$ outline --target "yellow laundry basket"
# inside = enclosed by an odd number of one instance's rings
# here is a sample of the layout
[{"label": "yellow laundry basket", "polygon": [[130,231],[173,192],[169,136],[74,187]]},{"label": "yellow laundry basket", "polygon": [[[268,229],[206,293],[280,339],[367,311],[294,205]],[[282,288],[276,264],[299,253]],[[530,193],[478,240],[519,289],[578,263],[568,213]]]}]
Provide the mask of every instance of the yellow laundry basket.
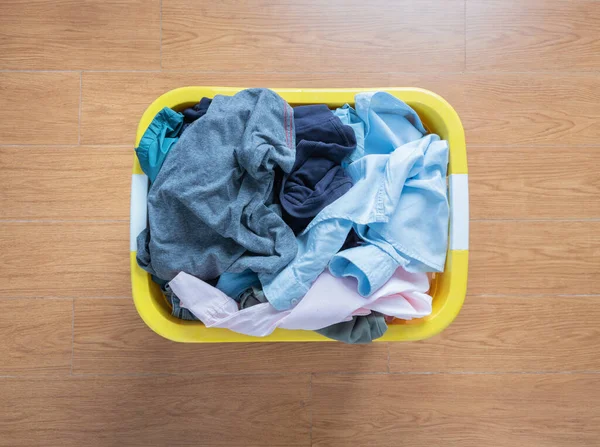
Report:
[{"label": "yellow laundry basket", "polygon": [[[464,131],[457,113],[443,98],[427,90],[416,88],[342,89],[298,89],[282,88],[274,90],[292,105],[325,103],[331,108],[339,107],[346,103],[353,104],[356,93],[373,90],[386,91],[410,105],[420,116],[426,128],[449,142],[449,161],[448,180],[450,211],[449,244],[444,273],[434,275],[430,290],[433,301],[433,312],[425,318],[408,321],[396,320],[390,324],[384,336],[376,341],[409,341],[429,338],[444,330],[458,314],[462,306],[466,293],[468,265],[469,213],[467,163]],[[131,195],[130,236],[130,256],[132,291],[134,302],[140,316],[151,329],[165,338],[179,342],[285,342],[332,341],[312,331],[276,329],[270,336],[258,338],[239,334],[226,329],[206,328],[201,322],[180,320],[171,315],[169,306],[160,289],[151,279],[150,275],[138,266],[136,259],[136,236],[147,226],[147,197],[149,183],[134,155]],[[154,101],[144,113],[137,129],[136,146],[155,115],[165,106],[180,111],[197,103],[203,97],[213,97],[218,94],[233,95],[244,88],[218,87],[184,87],[167,92]]]}]

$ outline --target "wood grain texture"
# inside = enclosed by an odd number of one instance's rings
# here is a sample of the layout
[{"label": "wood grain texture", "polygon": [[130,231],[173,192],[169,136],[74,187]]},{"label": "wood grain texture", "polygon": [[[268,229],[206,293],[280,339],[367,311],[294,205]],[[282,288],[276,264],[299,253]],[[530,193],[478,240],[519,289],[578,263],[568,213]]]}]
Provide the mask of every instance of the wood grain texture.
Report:
[{"label": "wood grain texture", "polygon": [[73,301],[69,299],[0,299],[0,371],[0,375],[6,375],[69,374],[71,366],[72,342],[72,313]]},{"label": "wood grain texture", "polygon": [[451,326],[432,339],[414,343],[390,344],[390,367],[392,372],[481,372],[600,371],[600,345],[598,341],[600,334],[600,296],[516,296],[494,297],[468,296],[461,312]]},{"label": "wood grain texture", "polygon": [[414,86],[429,89],[445,97],[459,113],[464,110],[464,86],[461,75],[449,75],[369,73],[347,73],[342,77],[335,73],[312,74],[276,73],[257,74],[243,73],[83,73],[82,129],[82,142],[86,144],[134,144],[137,125],[145,109],[160,95],[172,89],[184,86],[209,85],[256,87],[339,87]]},{"label": "wood grain texture", "polygon": [[91,296],[95,297],[112,296],[130,297],[128,223],[24,222],[0,222],[0,297],[72,297]]},{"label": "wood grain texture", "polygon": [[160,67],[160,0],[62,0],[50,2],[42,0],[3,0],[0,4],[0,28],[2,32],[0,39],[0,69],[25,69],[68,70],[91,69],[155,69]]},{"label": "wood grain texture", "polygon": [[471,226],[468,293],[473,294],[517,294],[521,295],[540,294],[596,294],[600,288],[600,221],[581,222],[559,221],[473,221]]},{"label": "wood grain texture", "polygon": [[107,220],[129,220],[130,173],[133,160],[133,151],[131,147],[0,147],[0,190],[4,192],[0,196],[0,219]]},{"label": "wood grain texture", "polygon": [[477,375],[435,374],[431,375],[318,375],[312,379],[313,413],[312,446],[417,446],[432,445],[450,447],[512,447],[518,445],[535,447],[580,446],[596,446],[600,435],[600,406],[592,390],[600,388],[600,375],[593,374],[554,375],[550,374],[518,375]]},{"label": "wood grain texture", "polygon": [[163,0],[163,68],[179,70],[259,71],[279,72],[290,71],[309,73],[322,72],[424,72],[431,70],[460,71],[464,69],[464,4],[462,0],[449,0],[441,3],[430,0],[418,2],[403,0],[392,3],[382,0],[369,2],[337,0],[326,2],[315,0],[286,0],[282,2],[259,1],[250,3],[239,0],[222,2]]},{"label": "wood grain texture", "polygon": [[465,94],[467,106],[461,116],[467,137],[467,144],[486,145],[549,145],[562,147],[572,145],[597,145],[600,138],[600,108],[596,107],[600,100],[600,77],[595,74],[559,74],[508,73],[504,74],[465,74]]},{"label": "wood grain texture", "polygon": [[306,403],[309,396],[309,375],[265,376],[259,377],[250,375],[222,376],[198,376],[110,378],[20,379],[0,379],[0,394],[3,404],[0,410],[0,446],[29,446],[33,445],[56,446],[146,446],[151,445],[188,446],[306,446],[310,444],[310,422]]},{"label": "wood grain texture", "polygon": [[76,73],[20,72],[0,72],[0,144],[78,144],[80,85],[80,75]]},{"label": "wood grain texture", "polygon": [[597,173],[600,169],[600,150],[595,147],[572,148],[567,146],[553,147],[487,147],[469,146],[468,151],[470,193],[470,213],[472,219],[579,219],[600,218],[600,177]]},{"label": "wood grain texture", "polygon": [[[600,142],[600,0],[482,0],[416,1],[300,0],[268,1],[143,0],[2,0],[0,6],[0,403],[0,446],[324,446],[563,447],[597,446],[600,438],[600,310]],[[469,295],[455,323],[431,341],[350,346],[336,343],[177,344],[157,336],[140,320],[130,296],[128,225],[131,159],[137,124],[145,108],[165,91],[188,85],[287,87],[422,87],[443,95],[458,112],[466,131],[470,176],[471,225]]]},{"label": "wood grain texture", "polygon": [[249,374],[279,372],[286,373],[311,372],[386,372],[388,352],[385,344],[353,346],[336,343],[273,343],[193,344],[173,343],[153,333],[140,318],[131,300],[115,299],[77,299],[75,303],[74,354],[73,372],[77,374],[182,373],[232,373]]},{"label": "wood grain texture", "polygon": [[479,0],[466,2],[467,14],[466,22],[467,70],[549,71],[583,71],[600,69],[600,41],[597,36],[600,25],[600,6],[596,0],[580,0],[572,2],[563,0]]}]

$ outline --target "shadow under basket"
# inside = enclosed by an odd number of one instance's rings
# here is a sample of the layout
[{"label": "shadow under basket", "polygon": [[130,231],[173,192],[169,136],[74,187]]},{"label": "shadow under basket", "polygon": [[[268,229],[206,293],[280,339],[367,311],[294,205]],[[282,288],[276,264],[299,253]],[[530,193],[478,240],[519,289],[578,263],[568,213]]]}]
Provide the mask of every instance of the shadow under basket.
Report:
[{"label": "shadow under basket", "polygon": [[[355,94],[366,91],[385,91],[404,101],[416,111],[429,131],[436,134],[449,142],[448,195],[450,207],[449,242],[444,272],[433,275],[429,293],[433,299],[433,309],[431,314],[424,318],[407,321],[397,319],[390,324],[385,335],[374,342],[391,341],[411,341],[429,338],[443,331],[457,316],[465,299],[468,271],[469,211],[467,159],[464,131],[458,115],[448,102],[438,95],[427,90],[416,88],[346,89],[296,89],[283,88],[274,90],[290,104],[299,105],[325,103],[331,108],[341,107],[345,103],[353,104]],[[130,235],[130,262],[133,299],[139,315],[154,332],[168,339],[179,342],[321,342],[332,340],[311,331],[277,329],[267,337],[253,337],[218,328],[206,328],[201,322],[181,320],[172,316],[170,307],[158,286],[151,279],[150,275],[138,266],[136,259],[136,237],[147,225],[147,198],[149,183],[134,154],[131,194]],[[167,92],[154,101],[144,113],[137,129],[136,147],[154,116],[165,106],[179,111],[194,105],[203,97],[213,97],[218,94],[233,95],[244,88],[220,87],[184,87]]]}]

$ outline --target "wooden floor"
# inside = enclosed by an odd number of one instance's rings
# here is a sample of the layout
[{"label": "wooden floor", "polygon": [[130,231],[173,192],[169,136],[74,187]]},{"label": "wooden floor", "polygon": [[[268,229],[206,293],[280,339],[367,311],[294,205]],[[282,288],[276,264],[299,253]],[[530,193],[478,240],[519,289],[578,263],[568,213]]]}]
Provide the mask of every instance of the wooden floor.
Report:
[{"label": "wooden floor", "polygon": [[[0,446],[461,446],[600,446],[600,2],[596,0],[370,0],[199,1],[187,0],[1,0],[0,5]],[[459,112],[467,132],[471,199],[471,255],[468,298],[457,321],[441,335],[427,342],[362,346],[307,344],[184,345],[170,343],[151,332],[138,317],[130,296],[128,238],[130,172],[136,124],[146,106],[164,91],[186,85],[334,87],[419,86],[441,93]]]}]

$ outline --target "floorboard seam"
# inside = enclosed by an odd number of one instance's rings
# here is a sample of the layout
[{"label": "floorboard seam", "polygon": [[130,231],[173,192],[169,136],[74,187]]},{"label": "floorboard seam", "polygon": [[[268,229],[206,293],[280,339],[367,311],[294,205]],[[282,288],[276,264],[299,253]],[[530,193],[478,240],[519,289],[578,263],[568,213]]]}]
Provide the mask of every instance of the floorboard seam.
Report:
[{"label": "floorboard seam", "polygon": [[[355,372],[342,371],[332,372],[322,372],[310,373],[311,379],[310,392],[309,396],[312,402],[312,378],[314,375],[327,376],[375,376],[379,375],[394,376],[431,375],[488,375],[492,376],[501,375],[511,376],[524,375],[600,375],[600,370],[573,370],[571,371],[485,371],[481,372],[471,371],[440,371],[428,372],[424,371],[418,372]],[[109,378],[148,377],[177,377],[186,378],[237,377],[298,377],[306,374],[306,372],[293,372],[289,373],[281,372],[267,372],[247,373],[207,372],[197,371],[199,372],[181,373],[153,372],[142,373],[72,373],[72,377],[105,377]]]},{"label": "floorboard seam", "polygon": [[[89,73],[149,73],[208,74],[271,75],[293,75],[297,74],[304,75],[318,75],[322,74],[331,75],[347,75],[347,72],[337,71],[246,71],[222,70],[196,70],[174,69],[0,69],[0,73],[78,73],[82,72]],[[596,76],[600,74],[600,70],[575,71],[561,70],[557,71],[549,70],[512,71],[500,70],[468,70],[459,71],[386,71],[381,72],[371,71],[357,71],[356,75],[395,75],[440,76],[465,75],[518,75],[522,74],[533,75],[574,76]]]},{"label": "floorboard seam", "polygon": [[390,373],[391,369],[390,368],[390,344],[388,341],[387,346],[387,373]]},{"label": "floorboard seam", "polygon": [[160,24],[159,33],[159,61],[160,71],[162,71],[163,67],[163,59],[162,55],[163,49],[163,36],[162,32],[163,28],[163,18],[162,14],[163,10],[163,1],[161,0],[159,2],[159,26]]},{"label": "floorboard seam", "polygon": [[74,333],[75,313],[75,300],[76,299],[72,298],[72,346],[71,353],[70,372],[70,376],[73,376],[74,354]]},{"label": "floorboard seam", "polygon": [[310,374],[309,387],[309,419],[310,423],[309,436],[309,446],[311,446],[312,447],[313,443],[313,391],[312,387],[313,383],[313,378],[314,374],[312,373]]},{"label": "floorboard seam", "polygon": [[78,145],[82,144],[81,143],[82,113],[82,77],[83,73],[81,70],[79,73],[79,101],[78,122]]},{"label": "floorboard seam", "polygon": [[463,73],[468,71],[467,60],[468,55],[467,50],[467,1],[469,0],[464,0],[463,5],[464,21],[463,25],[464,37],[464,66],[463,64],[464,69]]}]

